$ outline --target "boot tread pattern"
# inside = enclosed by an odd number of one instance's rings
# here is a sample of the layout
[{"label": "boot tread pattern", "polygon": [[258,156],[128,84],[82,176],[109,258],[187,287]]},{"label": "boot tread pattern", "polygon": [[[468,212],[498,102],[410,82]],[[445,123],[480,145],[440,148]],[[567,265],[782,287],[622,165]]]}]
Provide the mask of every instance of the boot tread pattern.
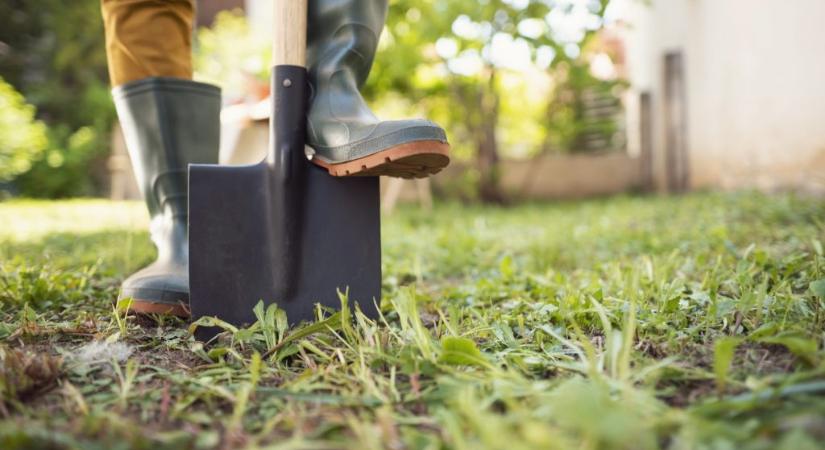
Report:
[{"label": "boot tread pattern", "polygon": [[403,178],[408,179],[423,178],[436,174],[449,164],[449,144],[438,141],[419,141],[400,145],[351,161],[335,164],[328,163],[319,158],[315,158],[311,161],[328,170],[330,175],[339,177],[362,176],[383,176]]}]

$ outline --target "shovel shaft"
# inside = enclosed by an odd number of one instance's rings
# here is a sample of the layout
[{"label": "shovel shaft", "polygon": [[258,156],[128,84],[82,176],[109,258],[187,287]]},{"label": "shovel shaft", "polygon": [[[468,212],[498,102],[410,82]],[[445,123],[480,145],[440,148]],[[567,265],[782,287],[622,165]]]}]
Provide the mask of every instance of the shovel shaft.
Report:
[{"label": "shovel shaft", "polygon": [[291,65],[275,66],[272,77],[273,109],[271,124],[270,162],[269,168],[271,227],[274,238],[271,246],[272,254],[270,261],[274,261],[272,277],[276,288],[273,292],[278,300],[292,297],[299,273],[301,254],[300,240],[296,238],[302,234],[304,226],[304,212],[307,186],[306,177],[309,164],[305,156],[304,150],[306,133],[307,87],[307,74],[305,68]]},{"label": "shovel shaft", "polygon": [[272,112],[270,125],[269,180],[269,206],[271,214],[270,230],[273,234],[273,243],[268,247],[271,251],[273,289],[272,293],[278,301],[293,297],[298,282],[301,254],[300,235],[304,226],[304,212],[306,192],[306,178],[308,163],[305,157],[307,95],[306,44],[307,0],[274,0],[275,21],[274,26],[272,89]]},{"label": "shovel shaft", "polygon": [[270,126],[270,151],[268,155],[268,162],[275,170],[281,183],[288,180],[293,173],[301,172],[302,156],[304,151],[307,83],[306,76],[306,57],[308,0],[273,0],[274,22],[273,34],[272,111]]},{"label": "shovel shaft", "polygon": [[307,16],[307,0],[273,0],[274,5],[273,66],[286,65],[306,67]]}]

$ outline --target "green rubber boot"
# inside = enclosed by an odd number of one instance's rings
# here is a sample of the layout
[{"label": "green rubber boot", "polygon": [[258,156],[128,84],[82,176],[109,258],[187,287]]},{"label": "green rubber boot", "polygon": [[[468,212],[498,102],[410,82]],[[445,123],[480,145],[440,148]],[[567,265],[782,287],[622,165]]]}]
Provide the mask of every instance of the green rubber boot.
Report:
[{"label": "green rubber boot", "polygon": [[218,164],[221,95],[218,87],[181,79],[152,77],[118,86],[113,91],[116,108],[136,177],[151,216],[150,235],[158,250],[158,258],[154,263],[132,275],[122,285],[120,298],[132,298],[132,310],[144,313],[172,314],[185,317],[189,315],[188,250],[188,198],[187,173],[189,163]]},{"label": "green rubber boot", "polygon": [[380,121],[367,106],[359,91],[370,72],[381,32],[386,20],[388,0],[314,0],[309,2],[308,23],[308,69],[313,90],[308,123],[308,144],[314,151],[313,162],[327,169],[333,176],[369,176],[382,175],[409,178],[422,178],[438,172],[449,163],[449,146],[444,129],[427,120]]}]

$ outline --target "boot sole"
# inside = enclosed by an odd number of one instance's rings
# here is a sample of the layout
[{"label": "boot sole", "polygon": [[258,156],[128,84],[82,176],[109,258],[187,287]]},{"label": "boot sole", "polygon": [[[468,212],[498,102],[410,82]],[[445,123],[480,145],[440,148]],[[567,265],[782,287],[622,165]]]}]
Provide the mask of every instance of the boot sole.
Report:
[{"label": "boot sole", "polygon": [[450,145],[439,141],[428,140],[412,142],[400,145],[351,161],[335,164],[327,162],[319,158],[313,158],[312,162],[328,170],[330,175],[338,177],[383,176],[411,179],[416,178],[424,178],[436,174],[449,164],[450,160],[449,155]]},{"label": "boot sole", "polygon": [[144,301],[137,299],[133,299],[130,308],[131,311],[141,314],[149,314],[170,315],[182,318],[189,318],[191,315],[189,308],[181,304],[156,303],[148,301]]},{"label": "boot sole", "polygon": [[191,315],[188,303],[188,294],[177,293],[168,299],[160,300],[163,297],[167,296],[172,291],[161,291],[153,289],[140,289],[132,288],[130,289],[122,289],[118,299],[131,297],[132,301],[129,310],[136,313],[143,314],[150,314],[171,315],[183,318],[189,318]]}]

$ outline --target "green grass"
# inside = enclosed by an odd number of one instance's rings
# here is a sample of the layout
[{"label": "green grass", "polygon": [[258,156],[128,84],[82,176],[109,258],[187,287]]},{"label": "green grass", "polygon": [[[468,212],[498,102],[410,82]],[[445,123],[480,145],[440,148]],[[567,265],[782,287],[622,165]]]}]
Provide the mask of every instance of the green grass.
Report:
[{"label": "green grass", "polygon": [[825,438],[825,255],[825,202],[795,195],[693,194],[678,198],[623,198],[503,209],[441,205],[430,213],[407,209],[385,220],[383,317],[374,322],[360,315],[323,311],[323,322],[288,331],[279,311],[259,309],[259,322],[245,329],[229,329],[214,345],[204,346],[190,338],[188,324],[172,319],[134,317],[112,307],[121,279],[153,258],[141,204],[80,201],[0,203],[0,448],[179,449],[193,448],[508,449],[795,449],[820,448]]}]

